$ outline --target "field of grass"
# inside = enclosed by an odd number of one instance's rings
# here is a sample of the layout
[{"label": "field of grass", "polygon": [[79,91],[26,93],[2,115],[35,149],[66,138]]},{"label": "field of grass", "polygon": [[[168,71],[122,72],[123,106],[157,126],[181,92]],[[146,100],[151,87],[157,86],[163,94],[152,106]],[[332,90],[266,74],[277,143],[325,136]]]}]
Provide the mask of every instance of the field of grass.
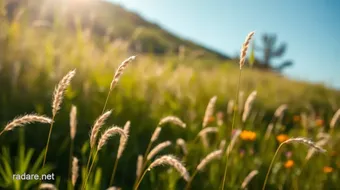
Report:
[{"label": "field of grass", "polygon": [[[241,189],[242,183],[249,173],[256,174],[245,188],[252,189],[261,189],[275,152],[281,143],[290,138],[297,137],[304,137],[311,140],[328,152],[312,154],[313,148],[297,142],[284,144],[280,149],[273,163],[265,189],[339,189],[340,162],[338,146],[340,142],[339,122],[332,124],[331,120],[340,106],[340,92],[320,85],[294,81],[275,73],[261,71],[247,67],[247,61],[243,68],[240,82],[238,61],[228,61],[190,54],[180,55],[176,53],[157,54],[135,52],[129,48],[130,41],[95,35],[91,28],[85,28],[75,20],[73,30],[63,21],[63,17],[58,15],[52,23],[42,20],[28,21],[25,12],[17,11],[14,17],[9,20],[4,10],[0,7],[0,132],[5,128],[8,122],[21,115],[34,113],[54,119],[45,166],[43,162],[51,124],[42,124],[34,123],[0,133],[0,189],[35,189],[42,182],[38,180],[22,181],[13,179],[13,174],[32,173],[54,173],[57,179],[43,182],[53,184],[59,189],[82,189],[82,184],[87,189],[107,189],[110,185],[126,189],[133,189],[136,179],[138,156],[145,154],[152,135],[158,126],[162,129],[158,137],[152,144],[150,150],[163,142],[166,147],[145,163],[144,169],[163,155],[173,155],[182,162],[190,176],[194,176],[191,181],[191,189],[221,189],[227,162],[225,189]],[[107,110],[113,110],[98,133],[98,138],[110,127],[114,125],[122,128],[130,120],[130,129],[125,150],[118,161],[113,184],[110,181],[120,143],[119,135],[113,136],[97,154],[93,151],[94,163],[90,174],[86,168],[90,153],[90,138],[96,120]],[[186,173],[177,163],[174,167],[156,167],[145,173],[138,189],[183,189],[187,186]],[[54,91],[60,80],[70,71],[75,69],[76,72],[65,92],[60,94],[63,98],[59,111],[53,115],[52,107],[55,97]],[[105,106],[111,82],[117,69],[122,62],[132,55],[137,55],[135,59],[127,64],[119,81],[112,90]],[[79,160],[79,176],[74,187],[71,178],[72,165],[70,161],[73,156]],[[71,139],[70,115],[72,104],[77,108],[75,137]],[[196,166],[213,150],[215,157],[203,168]],[[182,123],[171,117],[169,122],[159,125],[160,120],[168,116],[175,116],[185,123],[185,129]],[[255,90],[256,96],[251,105],[247,98]],[[276,109],[283,105],[287,105],[287,109],[281,112]],[[242,117],[246,110],[250,111],[248,116],[243,122]],[[203,129],[209,129],[206,134],[199,133]],[[176,166],[182,173],[176,171]],[[170,163],[174,162],[170,156]]]}]

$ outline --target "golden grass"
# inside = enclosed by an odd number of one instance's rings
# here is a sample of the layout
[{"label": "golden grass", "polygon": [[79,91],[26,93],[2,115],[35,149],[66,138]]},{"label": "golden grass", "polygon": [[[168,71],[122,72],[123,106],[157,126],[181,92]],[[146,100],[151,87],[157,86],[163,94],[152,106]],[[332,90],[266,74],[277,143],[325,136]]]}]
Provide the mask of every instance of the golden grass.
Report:
[{"label": "golden grass", "polygon": [[186,185],[185,190],[189,190],[192,182],[197,173],[203,171],[207,164],[208,164],[214,160],[217,159],[221,158],[223,151],[224,150],[216,150],[210,153],[204,158],[201,161],[197,166],[195,170]]},{"label": "golden grass", "polygon": [[98,117],[93,126],[92,131],[91,129],[90,142],[91,148],[93,148],[95,146],[98,134],[100,130],[105,123],[105,122],[109,116],[110,116],[112,111],[111,110],[106,112],[105,113]]},{"label": "golden grass", "polygon": [[73,157],[72,166],[72,177],[71,179],[73,187],[75,186],[79,173],[79,169],[78,162],[79,162],[77,158],[75,157]]},{"label": "golden grass", "polygon": [[163,142],[159,144],[151,150],[149,154],[147,155],[146,159],[149,160],[150,160],[155,156],[161,151],[172,144],[170,141],[166,141],[164,142]]},{"label": "golden grass", "polygon": [[216,103],[217,97],[215,96],[210,99],[205,112],[202,125],[203,128],[207,127],[209,120],[213,115],[214,111],[214,108]]},{"label": "golden grass", "polygon": [[53,123],[53,120],[45,116],[34,114],[27,114],[29,115],[19,116],[14,119],[6,125],[4,129],[0,132],[0,136],[3,132],[8,131],[10,131],[16,128],[17,127],[21,127],[28,124],[36,122],[43,123],[49,123],[49,124]]},{"label": "golden grass", "polygon": [[168,165],[176,169],[186,181],[189,181],[190,177],[190,176],[186,168],[185,167],[175,156],[171,155],[164,155],[152,162],[146,170],[145,170],[134,189],[135,190],[137,190],[139,186],[140,183],[145,175],[147,171],[149,171],[154,168],[163,165]]},{"label": "golden grass", "polygon": [[242,189],[245,189],[252,179],[259,173],[258,170],[254,170],[250,172],[246,177],[242,183],[241,186]]},{"label": "golden grass", "polygon": [[[254,34],[254,32],[250,32],[247,36],[244,43],[243,44],[241,50],[239,66],[239,72],[237,88],[236,100],[236,104],[239,105],[240,108],[241,104],[239,104],[240,87],[241,83],[241,74],[242,68],[245,62],[247,50],[251,39]],[[223,178],[222,183],[221,189],[223,190],[225,186],[225,182],[227,174],[227,170],[229,157],[229,152],[227,151],[228,152],[226,158],[225,170]],[[232,123],[231,131],[231,135],[234,129],[235,120],[236,112],[234,111]],[[232,151],[229,149],[228,149],[228,150]]]}]

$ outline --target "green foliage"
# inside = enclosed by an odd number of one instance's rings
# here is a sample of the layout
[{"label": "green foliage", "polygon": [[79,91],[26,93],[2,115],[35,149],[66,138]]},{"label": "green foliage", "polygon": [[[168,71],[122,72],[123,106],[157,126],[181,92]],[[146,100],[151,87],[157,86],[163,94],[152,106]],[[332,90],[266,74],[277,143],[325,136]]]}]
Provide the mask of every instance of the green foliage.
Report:
[{"label": "green foliage", "polygon": [[34,153],[34,149],[30,148],[26,151],[25,145],[23,139],[22,141],[23,136],[21,134],[21,139],[18,145],[17,153],[17,157],[12,158],[9,148],[2,147],[0,168],[0,187],[7,189],[19,190],[22,189],[29,189],[35,187],[41,181],[37,180],[17,180],[17,175],[32,174],[37,174],[40,176],[43,174],[49,174],[53,170],[53,166],[47,165],[43,168],[41,168],[43,157],[43,152],[40,153],[37,158],[34,159],[33,155]]},{"label": "green foliage", "polygon": [[[100,27],[80,24],[84,17],[76,21],[72,14],[67,17],[56,10],[46,11],[56,15],[55,20],[44,26],[28,22],[30,16],[25,13],[15,19],[1,19],[0,35],[0,125],[2,126],[17,115],[32,112],[51,115],[51,99],[55,85],[70,70],[76,68],[77,73],[66,93],[60,113],[56,117],[47,162],[53,164],[54,168],[40,169],[41,162],[49,127],[36,125],[25,126],[26,143],[19,143],[18,152],[13,151],[19,139],[16,135],[17,130],[0,135],[1,156],[0,168],[2,188],[16,189],[34,187],[38,183],[34,181],[12,181],[12,175],[17,172],[36,173],[55,173],[58,178],[54,184],[61,189],[71,188],[68,175],[69,167],[69,111],[72,103],[78,107],[78,126],[73,155],[79,158],[81,171],[75,189],[79,189],[86,173],[85,169],[89,153],[88,134],[95,120],[101,113],[114,71],[123,60],[133,53],[126,46],[130,41],[141,41],[145,44],[156,44],[159,49],[168,54],[154,55],[155,48],[147,54],[139,54],[136,60],[128,66],[109,100],[107,109],[112,109],[113,113],[104,129],[113,124],[123,126],[127,120],[131,120],[131,133],[126,149],[119,163],[114,185],[130,190],[134,184],[137,155],[144,153],[152,132],[161,118],[170,115],[175,115],[184,120],[188,127],[184,130],[172,125],[164,126],[157,143],[168,140],[175,144],[177,138],[186,139],[189,154],[185,155],[175,149],[175,145],[161,153],[177,154],[184,161],[191,174],[203,157],[219,147],[221,139],[230,140],[231,115],[226,113],[228,100],[235,99],[239,67],[232,61],[224,61],[206,56],[200,57],[187,52],[180,58],[176,51],[169,51],[179,44],[171,35],[162,32],[156,27],[116,7],[115,11],[110,11],[111,5],[98,3],[94,9],[102,13],[94,23]],[[255,141],[238,140],[230,156],[227,179],[228,189],[237,189],[250,171],[257,169],[260,173],[251,181],[250,188],[257,189],[261,187],[271,159],[278,145],[276,136],[283,133],[291,137],[303,135],[318,141],[317,135],[328,130],[328,124],[340,103],[340,92],[322,85],[310,84],[291,80],[277,74],[245,68],[242,72],[241,90],[246,96],[255,89],[258,93],[248,120],[243,124],[240,119],[242,111],[237,109],[235,129],[251,130],[257,134]],[[329,151],[327,155],[316,155],[304,165],[307,150],[301,146],[290,146],[284,147],[274,166],[268,185],[269,189],[336,189],[339,177],[339,157],[332,155],[339,143],[339,130],[335,129],[331,142],[324,147]],[[118,146],[118,139],[112,139],[98,155],[86,189],[102,189],[107,188]],[[152,169],[141,183],[140,189],[182,189],[186,183],[175,170],[164,167]],[[223,125],[219,126],[219,135],[212,134],[208,137],[210,146],[206,149],[202,147],[202,141],[193,142],[200,129],[207,102],[214,94],[218,97],[215,110],[223,114]],[[225,162],[224,158],[209,164],[205,170],[197,174],[192,185],[192,189],[218,189],[221,184]],[[267,126],[272,120],[274,110],[283,103],[289,104],[289,108],[280,122],[275,123],[275,129],[267,141],[264,137]],[[301,113],[307,114],[308,126],[294,120]],[[295,164],[293,168],[285,168],[284,164],[289,159],[294,160]],[[113,36],[106,35],[107,26],[120,26],[112,29]],[[331,166],[334,170],[330,173],[323,173],[323,166]],[[217,126],[215,114],[208,126]],[[133,38],[134,30],[142,28],[141,32]],[[315,124],[319,118],[325,123],[321,126]],[[78,6],[72,10],[89,12]],[[293,152],[291,157],[286,156],[286,152]],[[197,46],[187,44],[196,50]],[[121,35],[123,40],[116,39]]]}]

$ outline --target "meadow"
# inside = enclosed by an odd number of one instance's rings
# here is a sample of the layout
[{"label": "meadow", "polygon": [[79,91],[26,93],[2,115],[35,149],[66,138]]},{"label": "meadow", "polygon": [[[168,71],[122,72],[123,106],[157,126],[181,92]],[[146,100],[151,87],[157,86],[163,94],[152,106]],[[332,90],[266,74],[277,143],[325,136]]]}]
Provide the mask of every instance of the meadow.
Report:
[{"label": "meadow", "polygon": [[[323,85],[291,80],[277,73],[258,70],[249,66],[246,53],[250,37],[245,42],[240,41],[240,60],[224,60],[201,56],[188,52],[184,54],[174,53],[159,54],[134,52],[129,48],[130,40],[113,39],[108,35],[98,36],[89,28],[84,27],[75,19],[71,29],[61,16],[51,22],[43,20],[28,20],[24,11],[18,11],[13,18],[7,18],[5,10],[0,0],[0,96],[0,189],[34,189],[45,186],[49,189],[145,189],[331,189],[340,189],[339,180],[340,157],[337,147],[340,143],[339,122],[340,92]],[[13,174],[55,173],[56,179],[48,181],[32,180],[27,181],[13,180]],[[244,31],[246,37],[249,31]]]}]

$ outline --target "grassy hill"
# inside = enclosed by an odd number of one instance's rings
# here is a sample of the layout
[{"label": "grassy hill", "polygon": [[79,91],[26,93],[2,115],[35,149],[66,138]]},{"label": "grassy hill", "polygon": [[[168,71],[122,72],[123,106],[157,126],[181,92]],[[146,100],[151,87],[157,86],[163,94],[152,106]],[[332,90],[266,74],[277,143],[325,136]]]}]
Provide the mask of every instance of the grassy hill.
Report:
[{"label": "grassy hill", "polygon": [[[43,154],[49,132],[49,125],[33,124],[0,133],[0,189],[24,189],[24,185],[33,188],[38,185],[40,181],[13,181],[13,173],[54,173],[58,179],[49,182],[54,184],[60,189],[73,189],[69,178],[70,156],[78,157],[81,171],[75,189],[80,189],[81,183],[85,181],[86,165],[89,154],[89,132],[102,112],[114,73],[122,61],[132,55],[138,54],[137,58],[127,66],[117,86],[113,89],[105,110],[113,110],[103,129],[114,125],[123,126],[127,121],[131,121],[131,128],[126,149],[118,165],[114,185],[130,190],[135,181],[137,156],[145,153],[150,139],[161,118],[170,115],[178,116],[187,124],[185,129],[169,124],[164,125],[158,139],[153,145],[169,140],[173,144],[157,155],[173,154],[185,162],[188,172],[193,174],[198,163],[209,153],[220,148],[220,144],[225,139],[228,145],[231,139],[231,128],[244,131],[237,140],[228,161],[227,189],[239,189],[244,178],[253,170],[258,170],[258,174],[251,182],[251,189],[261,189],[271,160],[282,139],[292,137],[303,136],[318,142],[328,140],[323,146],[328,153],[315,155],[310,159],[305,159],[309,148],[293,144],[285,145],[276,160],[268,182],[268,189],[338,189],[340,161],[337,148],[340,142],[338,121],[332,131],[330,122],[335,112],[340,106],[340,92],[325,86],[290,80],[275,73],[243,68],[239,94],[238,89],[239,68],[235,60],[221,59],[217,53],[175,37],[153,24],[147,22],[117,6],[102,2],[92,2],[91,6],[82,7],[50,2],[46,4],[36,1],[19,1],[22,3],[7,8],[8,12],[0,11],[0,129],[19,114],[34,113],[52,117],[51,104],[55,87],[64,75],[71,70],[76,69],[76,74],[66,92],[60,109],[55,118],[47,158],[47,166],[41,170]],[[97,161],[86,185],[88,189],[106,189],[110,183],[110,179],[120,139],[114,136],[98,154]],[[175,170],[155,168],[146,174],[139,189],[183,189],[186,183]],[[223,156],[220,160],[215,160],[195,176],[191,189],[220,189],[227,157]],[[203,146],[203,139],[196,136],[202,128],[202,122],[208,102],[213,95],[218,97],[212,113],[208,119],[208,127],[218,127],[215,132],[207,136],[208,147]],[[73,142],[70,138],[70,111],[73,104],[78,108],[77,119],[77,132]],[[248,95],[254,90],[258,93],[252,105],[249,116],[245,121],[241,120]],[[138,41],[144,39],[143,35],[132,35],[139,26],[150,33],[144,34],[154,40],[145,40],[140,51],[135,47]],[[283,104],[288,104],[288,109],[278,117],[274,115],[276,108]],[[188,155],[175,143],[179,137],[186,141]],[[189,49],[186,54],[176,53],[176,48],[184,43]],[[240,101],[229,109],[228,107],[238,96]],[[268,126],[275,126],[267,138]],[[198,58],[196,51],[206,51]],[[92,11],[96,13],[94,18],[90,16]],[[2,6],[5,0],[0,0]]]},{"label": "grassy hill", "polygon": [[[142,53],[167,54],[176,54],[180,51],[185,51],[185,54],[190,54],[196,56],[202,56],[221,59],[229,59],[229,57],[216,51],[207,48],[185,39],[183,39],[163,29],[158,25],[145,20],[136,13],[130,12],[118,5],[103,1],[68,1],[64,0],[60,1],[48,0],[42,1],[12,0],[8,7],[13,10],[21,4],[29,4],[24,8],[26,9],[24,14],[30,17],[31,21],[42,20],[47,21],[52,23],[55,20],[67,23],[70,27],[74,26],[74,22],[79,22],[79,24],[82,28],[91,30],[98,38],[106,36],[110,40],[121,40],[128,43],[129,49],[133,51]],[[61,15],[62,13],[63,17],[55,18],[55,14]]]}]

